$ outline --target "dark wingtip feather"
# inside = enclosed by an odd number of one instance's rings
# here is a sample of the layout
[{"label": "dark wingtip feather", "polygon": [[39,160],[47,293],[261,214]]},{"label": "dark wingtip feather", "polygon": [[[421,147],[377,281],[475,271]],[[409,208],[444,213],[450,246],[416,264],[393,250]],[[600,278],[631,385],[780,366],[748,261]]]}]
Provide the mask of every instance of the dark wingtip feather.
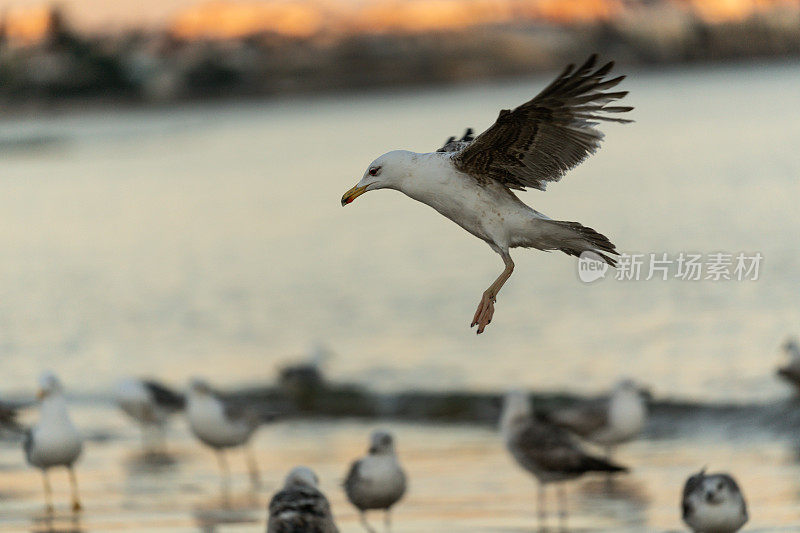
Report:
[{"label": "dark wingtip feather", "polygon": [[599,68],[593,73],[592,77],[602,77],[610,72],[614,65],[614,61],[610,61]]}]

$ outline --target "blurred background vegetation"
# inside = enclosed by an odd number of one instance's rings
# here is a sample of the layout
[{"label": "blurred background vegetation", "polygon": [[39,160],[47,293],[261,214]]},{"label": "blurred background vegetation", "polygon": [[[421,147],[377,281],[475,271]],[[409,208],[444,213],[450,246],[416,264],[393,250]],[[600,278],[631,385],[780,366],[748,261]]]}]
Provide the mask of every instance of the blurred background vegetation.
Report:
[{"label": "blurred background vegetation", "polygon": [[248,0],[144,3],[141,10],[131,10],[116,2],[96,4],[81,0],[55,5],[0,0],[0,102],[17,104],[96,99],[131,102],[159,102],[212,97],[248,97],[328,91],[450,83],[518,76],[558,67],[589,49],[627,64],[676,63],[800,56],[800,2],[791,0],[471,0],[328,2],[321,0]]}]

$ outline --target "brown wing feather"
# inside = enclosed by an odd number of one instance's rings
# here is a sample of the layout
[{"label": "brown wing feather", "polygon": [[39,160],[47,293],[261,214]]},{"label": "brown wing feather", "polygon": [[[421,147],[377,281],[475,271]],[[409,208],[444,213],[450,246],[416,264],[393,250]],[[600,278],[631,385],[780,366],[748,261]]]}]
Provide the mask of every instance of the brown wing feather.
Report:
[{"label": "brown wing feather", "polygon": [[587,437],[608,424],[608,413],[607,402],[604,401],[602,405],[595,403],[587,403],[583,405],[553,411],[547,413],[543,413],[543,417],[549,422],[565,429],[582,437]]},{"label": "brown wing feather", "polygon": [[604,471],[613,472],[626,470],[626,468],[597,457],[585,453],[579,446],[575,444],[566,432],[560,428],[539,423],[530,425],[516,436],[513,443],[518,451],[516,459],[524,465],[529,465],[535,470],[551,471],[569,475],[577,475],[590,471]]},{"label": "brown wing feather", "polygon": [[625,106],[606,106],[609,102],[624,97],[628,92],[604,92],[620,83],[624,76],[603,80],[613,67],[613,61],[595,69],[596,54],[576,70],[571,64],[533,99],[513,110],[502,110],[496,122],[452,158],[456,167],[485,183],[489,180],[495,180],[512,189],[531,187],[544,190],[548,181],[557,181],[570,169],[576,166],[598,149],[604,134],[595,128],[599,121],[632,122],[628,120],[608,116],[608,113],[624,113],[634,108]]}]

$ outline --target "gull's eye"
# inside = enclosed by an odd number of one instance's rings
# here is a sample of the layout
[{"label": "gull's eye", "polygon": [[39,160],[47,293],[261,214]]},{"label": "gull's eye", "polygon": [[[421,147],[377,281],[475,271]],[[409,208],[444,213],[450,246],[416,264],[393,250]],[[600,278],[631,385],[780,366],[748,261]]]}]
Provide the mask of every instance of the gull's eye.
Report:
[{"label": "gull's eye", "polygon": [[377,176],[379,173],[381,169],[381,167],[377,166],[379,167],[371,167],[368,172],[371,176]]}]

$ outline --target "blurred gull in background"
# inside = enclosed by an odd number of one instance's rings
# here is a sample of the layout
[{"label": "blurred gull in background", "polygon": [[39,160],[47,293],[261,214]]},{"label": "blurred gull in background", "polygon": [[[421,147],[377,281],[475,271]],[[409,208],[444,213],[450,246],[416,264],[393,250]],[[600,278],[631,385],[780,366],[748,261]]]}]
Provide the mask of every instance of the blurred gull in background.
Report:
[{"label": "blurred gull in background", "polygon": [[626,472],[626,468],[587,454],[576,444],[565,430],[537,418],[533,415],[528,396],[524,392],[514,391],[506,395],[501,421],[501,432],[508,450],[519,465],[536,477],[539,483],[538,504],[538,514],[541,528],[546,521],[545,500],[545,485],[549,483],[557,483],[559,515],[562,527],[566,524],[567,511],[566,504],[566,496],[561,482],[579,477],[588,472]]},{"label": "blurred gull in background", "polygon": [[369,532],[375,532],[366,519],[366,510],[384,510],[385,527],[388,532],[391,527],[391,507],[402,498],[406,490],[406,476],[396,455],[393,436],[389,432],[380,430],[371,434],[368,454],[353,463],[344,482],[345,491],[350,502],[359,510],[361,522]]},{"label": "blurred gull in background", "polygon": [[183,395],[176,392],[164,385],[153,380],[128,377],[117,382],[114,393],[115,400],[121,410],[140,425],[142,434],[142,443],[145,453],[166,452],[166,441],[165,431],[167,422],[170,416],[184,408],[185,402]]},{"label": "blurred gull in background", "polygon": [[788,356],[789,360],[787,364],[777,369],[777,374],[791,384],[796,388],[796,392],[800,392],[800,345],[796,337],[791,337],[785,342],[782,347],[784,351]]},{"label": "blurred gull in background", "polygon": [[689,477],[685,483],[682,499],[682,517],[685,523],[696,533],[733,533],[739,530],[748,520],[748,515],[745,499],[736,482],[730,475],[723,473],[707,474],[704,469],[698,473]]},{"label": "blurred gull in background", "polygon": [[642,389],[629,379],[624,379],[617,384],[609,397],[584,402],[577,406],[540,413],[546,420],[571,432],[588,441],[605,447],[608,460],[610,459],[616,446],[634,439],[640,434],[647,420],[647,406]]},{"label": "blurred gull in background", "polygon": [[299,466],[292,469],[287,476],[282,490],[275,494],[269,504],[269,515],[267,527],[267,533],[338,533],[327,498],[318,488],[318,479],[312,470],[303,466]]},{"label": "blurred gull in background", "polygon": [[191,431],[202,443],[212,448],[216,453],[221,471],[221,487],[224,504],[230,503],[229,484],[230,472],[224,452],[228,448],[244,446],[252,488],[255,492],[260,486],[258,467],[252,451],[247,445],[251,437],[263,420],[255,410],[225,402],[215,394],[205,381],[198,379],[192,379],[187,397],[186,413]]},{"label": "blurred gull in background", "polygon": [[56,376],[48,371],[41,376],[39,383],[40,415],[39,421],[27,432],[24,447],[25,456],[28,463],[42,471],[47,513],[53,513],[52,493],[48,473],[49,469],[56,466],[65,466],[68,471],[72,494],[72,511],[79,511],[81,507],[76,478],[73,466],[82,451],[82,437],[72,423],[68,411],[61,384]]}]

